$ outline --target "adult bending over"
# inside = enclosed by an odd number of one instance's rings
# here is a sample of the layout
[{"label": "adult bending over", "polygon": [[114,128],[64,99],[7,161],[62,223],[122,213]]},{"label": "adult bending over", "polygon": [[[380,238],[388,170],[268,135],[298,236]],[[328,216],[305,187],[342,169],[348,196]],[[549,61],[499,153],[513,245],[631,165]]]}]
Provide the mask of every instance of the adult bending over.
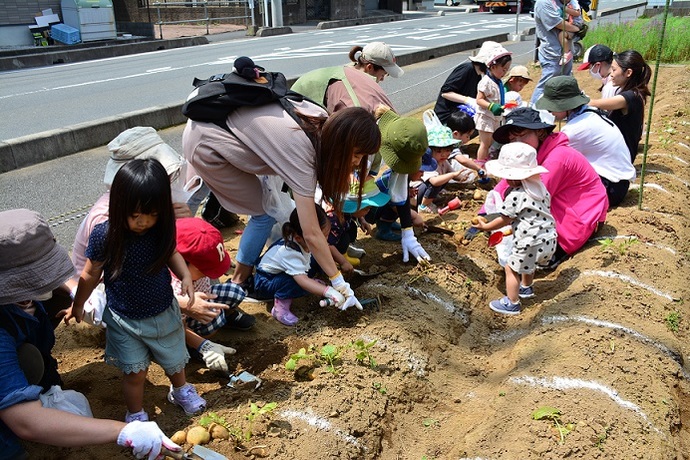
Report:
[{"label": "adult bending over", "polygon": [[27,458],[19,439],[64,447],[77,447],[115,442],[132,449],[136,457],[154,459],[160,454],[161,446],[177,451],[179,447],[168,439],[154,422],[135,421],[130,423],[112,420],[90,418],[43,406],[39,398],[41,394],[52,386],[61,384],[56,361],[50,354],[56,341],[52,325],[40,299],[44,299],[74,274],[74,268],[66,251],[58,245],[44,218],[35,212],[23,209],[0,212],[0,459],[16,459]]},{"label": "adult bending over", "polygon": [[[569,145],[567,135],[561,132],[553,133],[554,125],[543,121],[540,116],[540,112],[531,108],[517,108],[506,117],[506,123],[494,132],[494,140],[502,144],[519,141],[530,145],[537,150],[537,163],[549,171],[540,176],[551,197],[551,212],[556,222],[556,226],[558,246],[548,268],[555,268],[560,262],[580,249],[605,220],[609,203],[605,189],[596,172],[583,155]],[[508,186],[507,181],[503,180],[494,188],[503,195]]]},{"label": "adult bending over", "polygon": [[381,142],[381,136],[373,115],[363,108],[346,108],[327,118],[324,109],[310,102],[305,101],[293,104],[301,121],[300,125],[288,115],[278,103],[254,107],[240,107],[229,114],[226,121],[231,133],[215,124],[189,120],[183,134],[183,149],[188,162],[204,180],[224,208],[230,211],[251,216],[241,238],[236,259],[237,263],[232,282],[242,283],[249,277],[271,232],[275,219],[267,214],[262,203],[263,190],[257,175],[277,175],[291,188],[306,241],[315,259],[330,278],[333,287],[343,294],[347,301],[339,307],[360,306],[349,285],[345,282],[332,257],[325,237],[319,227],[314,206],[314,198],[317,182],[321,188],[325,199],[331,200],[335,209],[341,209],[341,203],[349,188],[349,178],[354,169],[359,169],[360,176],[364,177],[367,167],[366,156],[377,152]]}]

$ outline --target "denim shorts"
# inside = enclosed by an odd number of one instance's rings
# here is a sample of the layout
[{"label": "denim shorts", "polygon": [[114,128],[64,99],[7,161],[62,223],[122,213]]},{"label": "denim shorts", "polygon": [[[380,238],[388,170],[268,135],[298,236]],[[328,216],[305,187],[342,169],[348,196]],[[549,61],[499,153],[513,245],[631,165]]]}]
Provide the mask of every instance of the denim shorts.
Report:
[{"label": "denim shorts", "polygon": [[107,324],[106,335],[105,361],[117,367],[126,374],[139,372],[148,368],[152,360],[162,367],[167,375],[173,375],[183,370],[189,359],[189,355],[186,348],[184,331],[179,304],[174,298],[171,307],[153,317],[142,319],[132,319],[119,315],[107,307],[104,313],[103,322]]}]

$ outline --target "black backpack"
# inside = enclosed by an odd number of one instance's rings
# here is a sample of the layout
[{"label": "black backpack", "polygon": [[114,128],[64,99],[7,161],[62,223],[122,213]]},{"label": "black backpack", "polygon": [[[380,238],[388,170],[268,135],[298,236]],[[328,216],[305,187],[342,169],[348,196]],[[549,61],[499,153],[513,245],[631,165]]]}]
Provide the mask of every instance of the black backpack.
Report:
[{"label": "black backpack", "polygon": [[298,116],[290,100],[300,102],[305,100],[313,102],[300,94],[288,89],[285,76],[279,72],[265,72],[263,68],[255,65],[252,60],[246,57],[240,57],[235,62],[236,72],[214,75],[205,80],[195,78],[193,82],[194,89],[187,98],[182,108],[182,113],[187,117],[193,120],[213,123],[231,133],[226,121],[228,114],[238,107],[245,106],[259,106],[271,103],[279,103],[283,108],[303,129],[314,145],[315,141],[309,130],[305,129],[304,120]]}]

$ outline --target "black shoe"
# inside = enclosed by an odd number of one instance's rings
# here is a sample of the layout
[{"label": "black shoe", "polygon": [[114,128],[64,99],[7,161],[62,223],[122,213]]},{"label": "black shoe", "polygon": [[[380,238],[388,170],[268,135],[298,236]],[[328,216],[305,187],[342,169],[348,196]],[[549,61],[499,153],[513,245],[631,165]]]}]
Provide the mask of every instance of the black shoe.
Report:
[{"label": "black shoe", "polygon": [[556,269],[561,263],[567,260],[570,256],[566,253],[559,247],[555,253],[546,265],[538,265],[537,268],[539,270],[548,271],[552,271]]},{"label": "black shoe", "polygon": [[252,315],[244,312],[238,308],[234,308],[227,311],[225,316],[227,320],[226,324],[229,328],[242,331],[247,331],[253,328],[256,322],[256,318]]},{"label": "black shoe", "polygon": [[256,303],[261,303],[265,302],[270,303],[273,301],[273,297],[264,295],[260,292],[256,292],[254,288],[254,276],[250,275],[245,281],[240,284],[240,287],[245,291],[246,295],[244,299],[245,302]]},{"label": "black shoe", "polygon": [[213,193],[210,193],[202,210],[201,216],[205,220],[218,229],[221,229],[232,226],[241,220],[238,215],[223,208]]}]

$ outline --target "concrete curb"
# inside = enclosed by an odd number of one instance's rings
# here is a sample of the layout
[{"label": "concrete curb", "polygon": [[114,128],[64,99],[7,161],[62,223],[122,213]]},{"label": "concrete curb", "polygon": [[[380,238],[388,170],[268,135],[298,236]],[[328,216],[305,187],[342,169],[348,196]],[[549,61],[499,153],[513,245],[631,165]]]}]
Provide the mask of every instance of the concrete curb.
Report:
[{"label": "concrete curb", "polygon": [[[158,130],[185,123],[187,119],[182,114],[182,104],[170,104],[99,119],[88,122],[8,140],[0,143],[0,173],[29,166],[105,145],[123,131],[134,126],[150,126]],[[484,40],[503,42],[508,40],[508,33],[502,33],[492,36],[415,52],[396,57],[398,64],[404,66],[447,55],[478,48]],[[296,79],[292,78],[287,82],[291,86]]]},{"label": "concrete curb", "polygon": [[130,43],[114,44],[98,47],[89,47],[74,49],[66,48],[59,50],[42,53],[30,53],[0,57],[0,71],[15,70],[27,68],[77,62],[135,54],[166,49],[170,49],[200,45],[209,43],[205,36],[171,39],[139,41]]}]

